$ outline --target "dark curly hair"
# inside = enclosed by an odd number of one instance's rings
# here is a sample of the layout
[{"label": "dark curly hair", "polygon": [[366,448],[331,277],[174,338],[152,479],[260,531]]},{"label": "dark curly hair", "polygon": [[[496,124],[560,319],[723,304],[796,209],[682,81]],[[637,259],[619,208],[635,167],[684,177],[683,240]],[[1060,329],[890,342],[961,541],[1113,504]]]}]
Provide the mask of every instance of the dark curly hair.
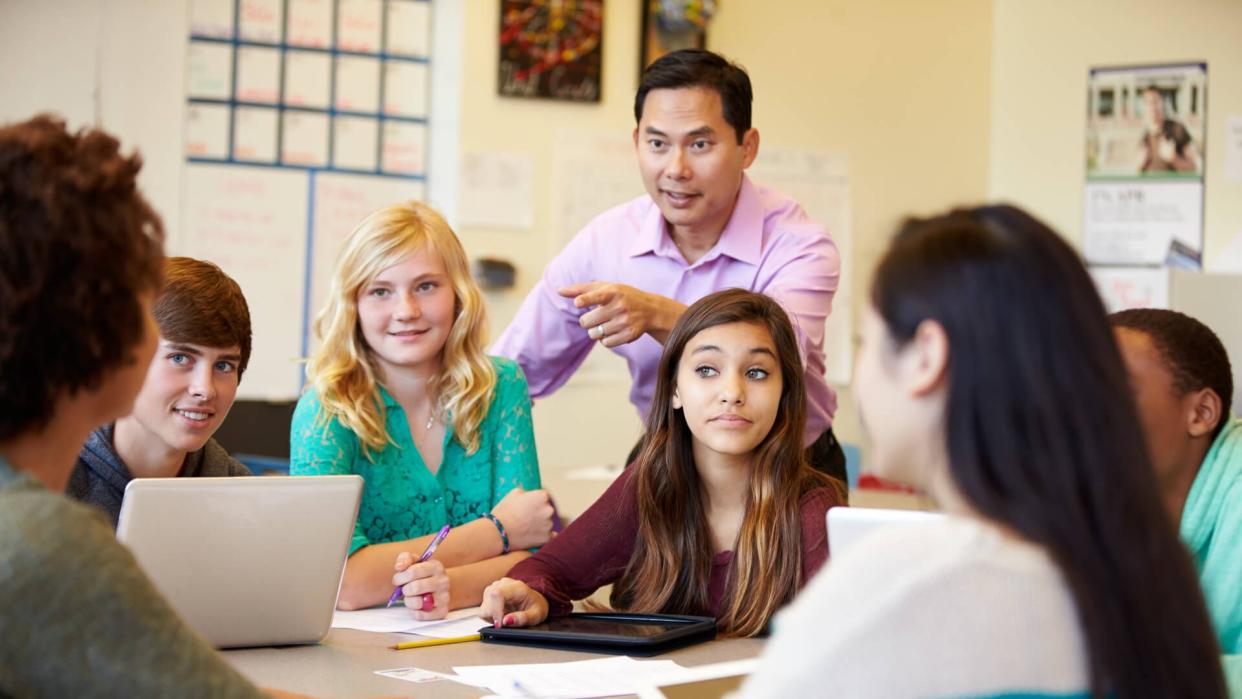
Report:
[{"label": "dark curly hair", "polygon": [[1120,311],[1108,316],[1112,326],[1140,332],[1148,336],[1161,356],[1162,361],[1173,376],[1175,389],[1182,395],[1205,388],[1211,388],[1222,401],[1222,414],[1212,434],[1214,440],[1228,421],[1228,415],[1233,395],[1233,383],[1231,366],[1227,351],[1217,335],[1203,323],[1194,318],[1179,312],[1165,309],[1142,308]]},{"label": "dark curly hair", "polygon": [[141,340],[145,321],[139,294],[160,289],[164,231],[162,222],[135,186],[142,159],[120,155],[118,140],[97,129],[85,129],[69,134],[62,119],[42,114],[27,121],[0,127],[0,403],[0,441],[47,426],[59,398],[98,388],[110,373],[129,362],[133,346]]}]

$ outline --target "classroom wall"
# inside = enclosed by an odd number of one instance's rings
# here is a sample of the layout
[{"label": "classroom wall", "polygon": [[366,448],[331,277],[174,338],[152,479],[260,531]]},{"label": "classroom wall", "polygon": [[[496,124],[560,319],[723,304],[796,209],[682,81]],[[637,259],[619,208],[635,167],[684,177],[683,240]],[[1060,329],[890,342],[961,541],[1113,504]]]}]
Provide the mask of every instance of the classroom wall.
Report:
[{"label": "classroom wall", "polygon": [[188,3],[151,0],[83,0],[48,2],[19,0],[3,2],[0,10],[0,123],[25,119],[39,112],[57,112],[74,128],[100,123],[121,139],[125,150],[138,148],[145,162],[138,182],[150,202],[164,218],[171,244],[176,242],[181,206],[183,84]]},{"label": "classroom wall", "polygon": [[991,198],[1009,200],[1032,209],[1078,245],[1082,242],[1083,185],[1085,177],[1086,86],[1090,67],[1206,60],[1208,73],[1205,190],[1205,262],[1210,270],[1218,253],[1236,236],[1242,237],[1242,181],[1228,181],[1223,165],[1227,117],[1242,116],[1242,6],[1237,0],[1185,0],[1176,4],[1157,0],[1096,0],[1088,3],[1071,0],[996,0],[993,26],[991,147],[988,191]]}]

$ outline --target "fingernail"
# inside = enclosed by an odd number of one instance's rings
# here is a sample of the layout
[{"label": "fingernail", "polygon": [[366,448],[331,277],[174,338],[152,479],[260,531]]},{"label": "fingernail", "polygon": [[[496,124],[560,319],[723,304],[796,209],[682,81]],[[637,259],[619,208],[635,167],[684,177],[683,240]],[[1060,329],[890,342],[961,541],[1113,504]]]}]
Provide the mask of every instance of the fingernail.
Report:
[{"label": "fingernail", "polygon": [[512,626],[513,622],[511,615],[506,615],[502,621],[502,626]]},{"label": "fingernail", "polygon": [[500,620],[498,620],[500,619],[494,620],[494,628],[497,629],[501,628],[502,624]]}]

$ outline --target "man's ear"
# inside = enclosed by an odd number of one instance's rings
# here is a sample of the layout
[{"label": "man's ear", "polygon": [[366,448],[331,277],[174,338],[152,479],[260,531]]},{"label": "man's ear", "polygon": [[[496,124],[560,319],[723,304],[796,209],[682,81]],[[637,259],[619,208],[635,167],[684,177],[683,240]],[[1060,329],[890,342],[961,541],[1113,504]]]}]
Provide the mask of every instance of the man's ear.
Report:
[{"label": "man's ear", "polygon": [[903,383],[912,396],[923,396],[937,390],[944,382],[947,375],[949,359],[949,342],[943,326],[937,321],[928,319],[921,322],[910,340],[900,351],[900,359]]},{"label": "man's ear", "polygon": [[757,128],[750,128],[743,136],[741,146],[743,154],[742,168],[746,169],[753,163],[759,151],[760,137]]},{"label": "man's ear", "polygon": [[1187,432],[1192,437],[1199,437],[1211,434],[1219,423],[1224,417],[1223,403],[1219,395],[1211,388],[1205,387],[1187,395],[1185,399],[1187,426]]},{"label": "man's ear", "polygon": [[632,133],[632,138],[636,152],[639,146],[639,130],[636,126]]}]

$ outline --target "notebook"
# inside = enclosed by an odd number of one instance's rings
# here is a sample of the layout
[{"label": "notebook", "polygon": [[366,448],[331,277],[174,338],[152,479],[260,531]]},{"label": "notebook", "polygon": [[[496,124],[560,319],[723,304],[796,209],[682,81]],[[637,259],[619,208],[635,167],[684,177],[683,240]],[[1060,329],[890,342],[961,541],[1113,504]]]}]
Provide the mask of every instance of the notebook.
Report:
[{"label": "notebook", "polygon": [[363,481],[358,475],[347,476],[188,478],[135,479],[128,484],[119,517],[117,538],[131,550],[142,568],[182,618],[218,648],[316,643],[325,636],[330,626],[356,518]]}]

